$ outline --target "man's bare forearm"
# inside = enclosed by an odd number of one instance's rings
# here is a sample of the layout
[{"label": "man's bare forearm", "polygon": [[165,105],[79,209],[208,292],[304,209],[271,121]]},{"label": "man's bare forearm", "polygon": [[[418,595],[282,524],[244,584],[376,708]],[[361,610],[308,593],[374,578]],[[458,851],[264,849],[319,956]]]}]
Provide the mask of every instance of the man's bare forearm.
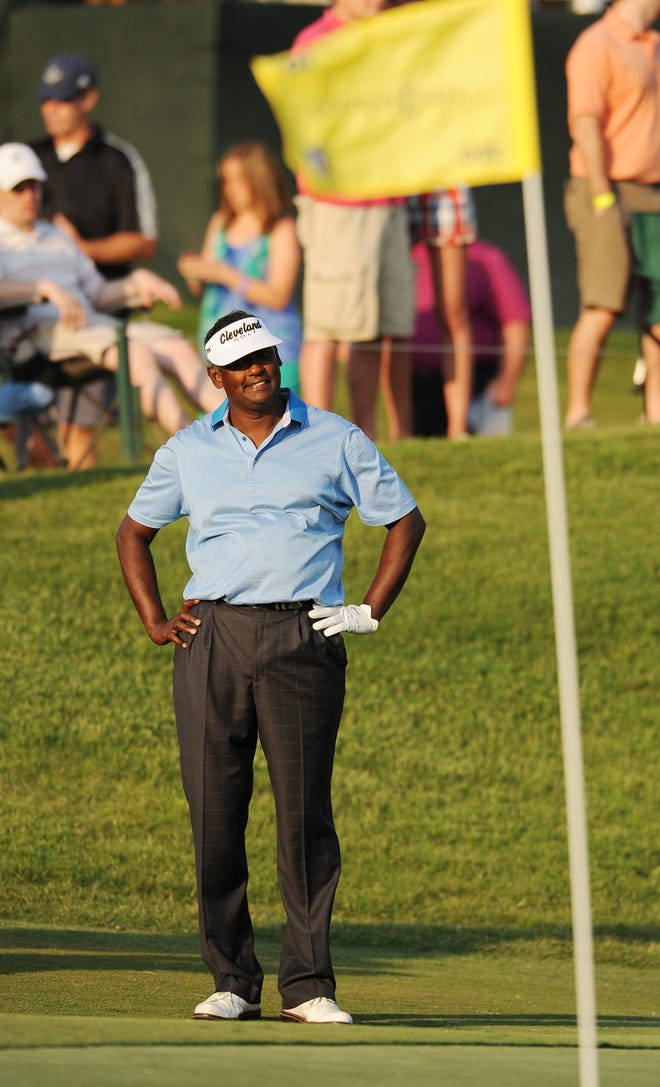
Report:
[{"label": "man's bare forearm", "polygon": [[418,508],[416,507],[411,512],[389,526],[376,574],[364,598],[364,603],[370,604],[372,617],[380,621],[398,596],[406,581],[416,553],[425,532],[426,524]]},{"label": "man's bare forearm", "polygon": [[8,307],[32,303],[40,301],[42,296],[41,285],[41,281],[34,280],[28,281],[6,281],[0,281],[0,307]]},{"label": "man's bare forearm", "polygon": [[577,146],[583,158],[587,172],[587,178],[592,197],[611,191],[611,183],[607,173],[604,145],[598,117],[585,114],[577,117],[574,122],[574,133]]},{"label": "man's bare forearm", "polygon": [[166,618],[166,614],[159,591],[155,566],[150,548],[151,542],[156,535],[156,531],[136,523],[127,515],[120,525],[116,539],[118,555],[125,581],[138,614],[149,636],[157,624]]},{"label": "man's bare forearm", "polygon": [[135,607],[149,637],[157,645],[175,644],[184,649],[188,648],[190,641],[184,641],[184,635],[190,639],[196,634],[201,624],[201,619],[189,613],[190,607],[198,604],[200,600],[186,600],[173,616],[168,618],[161,599],[150,545],[157,531],[134,521],[126,514],[117,533],[117,549],[124,578]]},{"label": "man's bare forearm", "polygon": [[148,260],[154,255],[157,247],[156,240],[148,238],[138,232],[123,231],[98,239],[81,239],[78,243],[81,250],[88,256],[97,263],[119,263]]}]

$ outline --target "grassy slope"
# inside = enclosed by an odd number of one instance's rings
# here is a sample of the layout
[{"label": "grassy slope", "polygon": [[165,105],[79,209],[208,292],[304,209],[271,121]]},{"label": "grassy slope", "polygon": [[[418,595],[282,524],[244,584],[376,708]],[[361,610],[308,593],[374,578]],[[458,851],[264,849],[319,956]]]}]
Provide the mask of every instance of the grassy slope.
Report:
[{"label": "grassy slope", "polygon": [[[574,1041],[566,846],[544,510],[532,372],[519,394],[516,438],[455,448],[432,440],[385,448],[416,494],[430,527],[411,584],[375,639],[352,640],[348,702],[338,752],[334,802],[345,856],[334,933],[341,993],[373,1043],[413,1043],[421,1026],[424,1043]],[[195,911],[187,817],[179,787],[169,690],[169,650],[157,651],[142,635],[123,589],[113,555],[112,533],[143,473],[117,467],[113,435],[104,444],[105,469],[73,480],[58,473],[8,478],[1,491],[8,648],[0,665],[4,789],[0,873],[8,978],[1,1010],[25,1014],[0,1019],[0,1035],[31,1045],[171,1042],[172,1029],[146,1023],[153,995],[163,1017],[186,1015],[208,984],[194,945]],[[653,1045],[659,1004],[657,837],[651,800],[656,691],[652,590],[658,581],[650,543],[657,514],[650,481],[658,477],[657,435],[633,426],[640,402],[625,392],[634,345],[626,343],[625,363],[606,361],[595,401],[602,431],[569,437],[566,447],[591,839],[601,1039],[615,1045]],[[250,828],[253,910],[268,974],[264,1012],[277,1013],[274,979],[281,913],[274,873],[273,809],[263,760],[259,756]],[[349,597],[361,591],[372,569],[381,536],[350,520],[346,580]],[[164,595],[174,604],[186,576],[182,526],[173,526],[156,541]],[[8,1054],[7,1074],[26,1084],[55,1073],[58,1059],[48,1049],[33,1071]],[[184,1078],[183,1065],[153,1052],[136,1058],[135,1083],[146,1068]],[[502,1083],[542,1081],[548,1063],[524,1069],[518,1060],[502,1072]],[[603,1083],[651,1083],[643,1067],[627,1064]],[[360,1058],[354,1057],[351,1073],[370,1083]],[[141,1017],[116,1021],[75,1018],[88,1015]],[[571,1083],[571,1066],[551,1073]],[[34,1021],[26,1012],[68,1018]],[[287,1039],[250,1033],[255,1042]],[[421,1083],[428,1066],[414,1063]]]},{"label": "grassy slope", "polygon": [[[561,766],[539,447],[533,438],[455,447],[436,442],[412,442],[389,451],[426,513],[430,528],[412,582],[377,638],[351,641],[349,695],[338,752],[335,805],[346,865],[335,912],[338,921],[432,927],[435,932],[465,925],[457,940],[499,942],[487,930],[543,928],[549,941],[569,924]],[[6,707],[2,736],[11,789],[3,833],[3,914],[38,921],[178,930],[194,923],[188,828],[179,787],[169,694],[170,650],[157,651],[142,635],[122,587],[113,551],[112,533],[141,475],[116,469],[75,479],[56,474],[8,481],[4,489],[5,584],[11,587],[10,651],[3,658]],[[653,757],[654,662],[651,593],[655,573],[647,536],[656,510],[648,481],[657,466],[656,438],[648,432],[623,432],[572,438],[567,449],[592,842],[595,916],[604,936],[627,958],[644,961],[658,894],[649,767]],[[250,828],[254,914],[258,924],[279,921],[270,790],[260,758]],[[359,594],[370,576],[381,534],[350,521],[345,578],[349,597]],[[173,604],[185,577],[182,524],[160,535],[155,548],[165,594]]]}]

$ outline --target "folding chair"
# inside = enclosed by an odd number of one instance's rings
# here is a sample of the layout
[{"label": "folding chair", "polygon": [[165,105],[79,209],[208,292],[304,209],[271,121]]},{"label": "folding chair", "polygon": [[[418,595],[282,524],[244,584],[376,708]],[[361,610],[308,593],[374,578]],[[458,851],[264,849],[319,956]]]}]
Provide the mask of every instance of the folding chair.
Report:
[{"label": "folding chair", "polygon": [[[123,319],[118,331],[119,364],[116,388],[114,374],[79,356],[53,363],[37,351],[26,360],[16,361],[21,337],[12,343],[0,348],[3,367],[7,377],[16,381],[38,381],[55,389],[70,389],[72,396],[64,424],[73,422],[78,405],[85,399],[99,409],[101,416],[93,431],[89,445],[78,457],[77,464],[68,464],[69,470],[77,470],[96,443],[103,430],[119,418],[122,432],[122,449],[127,459],[134,459],[139,451],[139,402],[129,380],[125,321]],[[40,413],[28,414],[17,423],[16,455],[19,468],[27,466],[29,457],[28,446],[29,440],[35,429],[39,430],[53,453],[57,463],[66,464],[61,448],[53,439],[40,417]],[[109,402],[99,402],[89,387],[100,381],[113,385]],[[0,309],[0,321],[14,321],[25,313],[27,306]]]},{"label": "folding chair", "polygon": [[[66,462],[58,443],[50,432],[50,408],[54,399],[47,372],[50,363],[45,358],[34,356],[19,364],[15,363],[16,342],[6,342],[5,338],[0,337],[0,427],[4,429],[14,428],[13,439],[18,470],[24,469],[29,464],[29,440],[35,430],[40,433],[56,464],[63,466]],[[0,321],[8,322],[21,315],[26,307],[6,307],[0,310]],[[0,469],[7,471],[8,467],[4,459],[0,456]]]}]

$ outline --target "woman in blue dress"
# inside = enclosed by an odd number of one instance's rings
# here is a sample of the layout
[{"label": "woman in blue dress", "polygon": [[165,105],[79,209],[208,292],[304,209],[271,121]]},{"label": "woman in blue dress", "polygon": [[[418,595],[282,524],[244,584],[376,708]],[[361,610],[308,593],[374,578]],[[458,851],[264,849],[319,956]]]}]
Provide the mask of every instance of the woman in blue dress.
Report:
[{"label": "woman in blue dress", "polygon": [[302,334],[300,317],[294,298],[300,268],[301,254],[291,209],[291,197],[285,173],[276,155],[264,144],[252,140],[232,147],[220,159],[217,170],[220,186],[220,208],[211,216],[200,253],[182,253],[178,263],[179,271],[193,294],[202,294],[199,321],[199,338],[202,357],[204,335],[220,316],[234,309],[244,309],[262,318],[270,330],[283,341],[279,351],[282,361],[282,385],[299,392],[298,363]]}]

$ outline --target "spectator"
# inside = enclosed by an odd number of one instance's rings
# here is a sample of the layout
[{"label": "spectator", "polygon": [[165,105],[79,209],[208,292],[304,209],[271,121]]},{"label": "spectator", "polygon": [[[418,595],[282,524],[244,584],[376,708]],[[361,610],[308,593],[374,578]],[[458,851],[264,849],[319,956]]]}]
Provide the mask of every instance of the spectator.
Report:
[{"label": "spectator", "polygon": [[[569,341],[567,361],[568,377],[568,401],[565,422],[568,429],[595,425],[591,411],[591,395],[602,348],[618,314],[624,310],[629,283],[631,260],[626,228],[631,212],[660,214],[660,35],[650,27],[660,14],[660,0],[615,0],[603,16],[580,34],[567,57],[568,123],[573,142],[570,154],[570,175],[565,194],[566,217],[576,241],[581,311]],[[646,416],[649,421],[660,422],[660,345],[647,330],[642,333],[642,353],[647,367]]]},{"label": "spectator", "polygon": [[467,294],[467,248],[476,240],[476,214],[470,188],[461,186],[408,197],[407,205],[412,244],[423,241],[429,249],[437,322],[448,334],[453,350],[441,353],[440,360],[444,378],[443,388],[447,437],[460,440],[467,436],[473,365],[472,348],[472,334]]},{"label": "spectator", "polygon": [[[151,182],[145,163],[134,148],[91,121],[99,99],[98,82],[94,69],[84,57],[74,54],[62,54],[52,57],[44,67],[37,91],[46,136],[32,144],[46,171],[42,214],[72,238],[81,251],[93,260],[104,278],[112,280],[127,276],[134,260],[148,260],[155,254],[157,241],[156,203]],[[92,438],[95,425],[110,407],[114,387],[105,379],[88,385],[86,397],[74,399],[72,390],[59,390],[56,401],[61,435],[70,463],[80,467],[91,467],[96,459]]]},{"label": "spectator", "polygon": [[[531,314],[526,291],[515,269],[502,251],[479,239],[467,249],[467,303],[474,340],[474,368],[472,376],[471,400],[468,418],[471,432],[479,434],[502,434],[510,432],[516,388],[526,362]],[[412,250],[417,266],[417,317],[412,349],[415,433],[436,434],[445,432],[447,420],[437,409],[441,372],[433,346],[443,343],[444,336],[436,317],[431,257],[426,246],[419,242]]]},{"label": "spectator", "polygon": [[[394,388],[391,438],[402,438],[411,433],[410,362],[406,342],[412,331],[414,316],[414,282],[408,242],[405,204],[403,200],[352,200],[311,193],[303,177],[299,177],[298,230],[304,253],[303,313],[303,344],[301,356],[301,378],[303,398],[314,406],[325,409],[331,408],[339,343],[345,341],[351,344],[347,366],[352,418],[370,438],[376,437],[375,412],[383,337],[392,337],[392,380]],[[323,35],[337,31],[354,20],[377,13],[384,5],[384,0],[337,0],[321,17],[302,31],[293,42],[292,51],[298,54]]]},{"label": "spectator", "polygon": [[300,247],[297,239],[287,178],[277,157],[266,145],[256,142],[246,142],[230,148],[219,161],[217,171],[220,184],[220,207],[212,216],[207,227],[201,253],[182,253],[178,266],[192,293],[198,295],[203,287],[199,327],[200,349],[203,356],[204,335],[217,319],[232,310],[246,308],[259,316],[282,341],[280,352],[282,360],[281,379],[284,386],[299,391],[298,364],[301,340],[301,323],[293,297],[300,268]]},{"label": "spectator", "polygon": [[[27,305],[25,316],[16,318],[15,332],[33,328],[32,345],[55,362],[80,354],[96,364],[110,370],[117,370],[117,322],[106,312],[126,306],[149,306],[159,299],[175,309],[181,304],[177,291],[168,282],[142,268],[119,280],[107,281],[67,235],[53,225],[38,219],[42,185],[46,175],[36,154],[24,144],[10,143],[0,146],[0,305]],[[217,405],[218,397],[203,371],[193,348],[183,339],[152,339],[148,326],[143,334],[140,321],[129,326],[129,366],[132,383],[139,388],[143,414],[156,419],[170,435],[189,421],[163,373],[172,373],[195,405],[209,412]]]}]

